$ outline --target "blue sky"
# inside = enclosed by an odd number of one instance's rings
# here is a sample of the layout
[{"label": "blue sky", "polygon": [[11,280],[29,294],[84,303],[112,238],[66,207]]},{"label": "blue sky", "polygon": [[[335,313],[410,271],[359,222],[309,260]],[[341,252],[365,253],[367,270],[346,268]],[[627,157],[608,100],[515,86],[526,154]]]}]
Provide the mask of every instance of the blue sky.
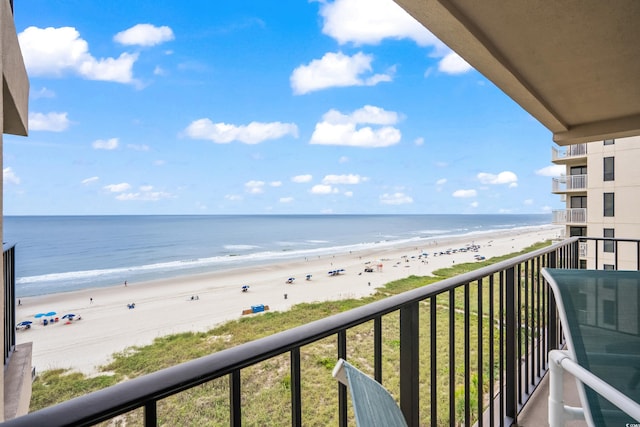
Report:
[{"label": "blue sky", "polygon": [[279,1],[275,3],[262,0],[224,1],[70,1],[18,0],[14,4],[16,26],[30,81],[30,137],[4,136],[4,215],[172,214],[544,213],[561,206],[558,196],[551,195],[551,178],[560,172],[550,162],[551,133],[390,0]]}]

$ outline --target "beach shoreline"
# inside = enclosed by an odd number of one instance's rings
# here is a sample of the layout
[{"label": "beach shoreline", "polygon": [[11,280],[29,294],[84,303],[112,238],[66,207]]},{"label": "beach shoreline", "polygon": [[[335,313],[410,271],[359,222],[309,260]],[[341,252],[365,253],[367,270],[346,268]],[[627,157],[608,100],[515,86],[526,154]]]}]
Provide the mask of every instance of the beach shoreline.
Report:
[{"label": "beach shoreline", "polygon": [[[295,304],[364,297],[389,282],[411,276],[428,276],[434,270],[459,263],[474,262],[476,254],[489,258],[519,251],[537,242],[559,238],[561,228],[556,226],[540,226],[451,237],[425,242],[413,242],[334,254],[278,261],[273,263],[173,278],[101,288],[87,289],[54,294],[20,298],[20,305],[16,305],[16,321],[30,320],[34,322],[30,329],[16,331],[17,343],[33,342],[33,366],[39,371],[54,369],[70,369],[90,375],[97,373],[97,367],[110,361],[112,355],[129,347],[150,344],[155,338],[182,332],[205,332],[226,321],[237,319],[253,306],[265,305],[272,311],[285,311]],[[60,320],[46,326],[34,314],[52,312]],[[458,252],[434,257],[434,254],[473,245],[479,245],[478,251]],[[60,317],[68,313],[79,315],[83,319],[67,322]],[[338,275],[329,275],[328,271],[345,270]],[[247,292],[240,291],[243,285],[250,286]],[[293,284],[286,283],[289,277],[295,277]],[[365,267],[371,267],[374,272],[364,272]],[[134,302],[136,308],[128,308]]]}]

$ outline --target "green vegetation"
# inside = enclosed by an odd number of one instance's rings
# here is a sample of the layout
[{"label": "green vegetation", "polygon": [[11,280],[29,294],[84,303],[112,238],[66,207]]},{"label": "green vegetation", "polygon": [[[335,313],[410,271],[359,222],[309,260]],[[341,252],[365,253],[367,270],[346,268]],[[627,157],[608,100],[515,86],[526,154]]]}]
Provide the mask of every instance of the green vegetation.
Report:
[{"label": "green vegetation", "polygon": [[[382,299],[386,297],[420,287],[547,246],[550,242],[542,242],[521,252],[474,263],[457,265],[434,272],[434,277],[411,277],[390,283],[373,295],[366,298],[297,305],[287,312],[270,312],[225,323],[205,333],[185,333],[158,338],[149,346],[131,348],[114,355],[113,362],[101,368],[101,375],[90,377],[59,370],[40,373],[34,383],[31,410],[36,410],[142,375],[168,367]],[[290,398],[290,358],[285,354],[242,370],[243,420],[244,425],[291,425],[289,404]],[[303,418],[308,426],[337,425],[337,384],[330,374],[336,361],[337,347],[335,336],[301,347]],[[430,403],[430,357],[438,359],[437,388],[443,392],[436,397],[439,417],[448,426],[449,346],[450,293],[436,297],[437,354],[431,355],[429,338],[430,307],[428,303],[420,303],[420,383],[422,400],[420,409],[427,423]],[[229,424],[228,395],[229,380],[224,377],[163,400],[158,405],[159,425],[190,425],[209,426]],[[473,282],[468,288],[471,305],[470,349],[472,366],[478,367],[478,319],[482,319],[483,344],[482,349],[482,385],[477,370],[472,368],[471,394],[473,418],[478,414],[477,396],[488,391],[489,330],[493,327],[497,337],[499,331],[488,319],[489,299],[498,305],[497,293],[490,295],[484,282],[482,288],[482,315],[478,316],[477,298],[478,284]],[[383,383],[395,396],[399,396],[399,380],[396,374],[399,356],[399,316],[397,312],[383,317]],[[348,360],[370,376],[373,372],[373,321],[350,329],[347,333]],[[455,327],[455,367],[464,366],[464,288],[453,291]],[[462,369],[456,368],[455,406],[457,419],[463,416],[464,380]],[[113,421],[108,425],[143,425],[143,411],[138,409]]]}]

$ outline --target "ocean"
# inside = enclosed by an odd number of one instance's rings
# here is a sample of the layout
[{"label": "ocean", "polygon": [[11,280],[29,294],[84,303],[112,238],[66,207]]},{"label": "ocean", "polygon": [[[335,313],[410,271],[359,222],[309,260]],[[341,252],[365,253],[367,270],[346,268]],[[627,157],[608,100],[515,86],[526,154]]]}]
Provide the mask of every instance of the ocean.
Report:
[{"label": "ocean", "polygon": [[122,285],[125,280],[130,283],[195,274],[285,260],[366,249],[377,246],[409,243],[418,245],[455,236],[468,235],[471,242],[475,233],[548,225],[551,221],[551,215],[287,215],[143,216],[4,216],[4,244],[16,247],[16,297],[24,297],[99,287]]}]

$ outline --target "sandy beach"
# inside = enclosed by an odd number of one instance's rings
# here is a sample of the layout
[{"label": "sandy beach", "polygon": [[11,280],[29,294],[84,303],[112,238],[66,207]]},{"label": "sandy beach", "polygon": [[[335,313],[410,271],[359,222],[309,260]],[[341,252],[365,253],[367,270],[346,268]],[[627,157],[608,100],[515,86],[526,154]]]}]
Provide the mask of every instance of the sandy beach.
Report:
[{"label": "sandy beach", "polygon": [[[136,283],[35,297],[23,297],[17,309],[16,321],[34,321],[31,329],[17,330],[17,343],[33,342],[33,365],[38,372],[60,368],[69,368],[91,375],[110,360],[113,353],[122,351],[129,347],[149,344],[157,337],[188,331],[206,331],[225,321],[241,317],[243,311],[255,305],[267,305],[270,311],[283,311],[298,303],[360,297],[371,293],[388,282],[413,275],[428,276],[433,270],[458,263],[473,262],[476,254],[489,258],[518,251],[537,242],[559,237],[560,227],[545,226],[446,239],[420,246],[406,245],[294,260],[267,265],[150,282]],[[478,252],[459,252],[448,255],[433,256],[437,252],[466,247],[472,243],[480,246]],[[34,315],[53,311],[60,321],[45,326]],[[81,320],[67,322],[61,317],[68,312],[81,316]],[[344,269],[340,275],[330,276],[328,271]],[[241,292],[242,285],[250,285],[247,292]],[[289,277],[295,277],[293,284],[286,283]],[[374,272],[363,272],[370,265]],[[134,302],[135,308],[127,308]]]}]

